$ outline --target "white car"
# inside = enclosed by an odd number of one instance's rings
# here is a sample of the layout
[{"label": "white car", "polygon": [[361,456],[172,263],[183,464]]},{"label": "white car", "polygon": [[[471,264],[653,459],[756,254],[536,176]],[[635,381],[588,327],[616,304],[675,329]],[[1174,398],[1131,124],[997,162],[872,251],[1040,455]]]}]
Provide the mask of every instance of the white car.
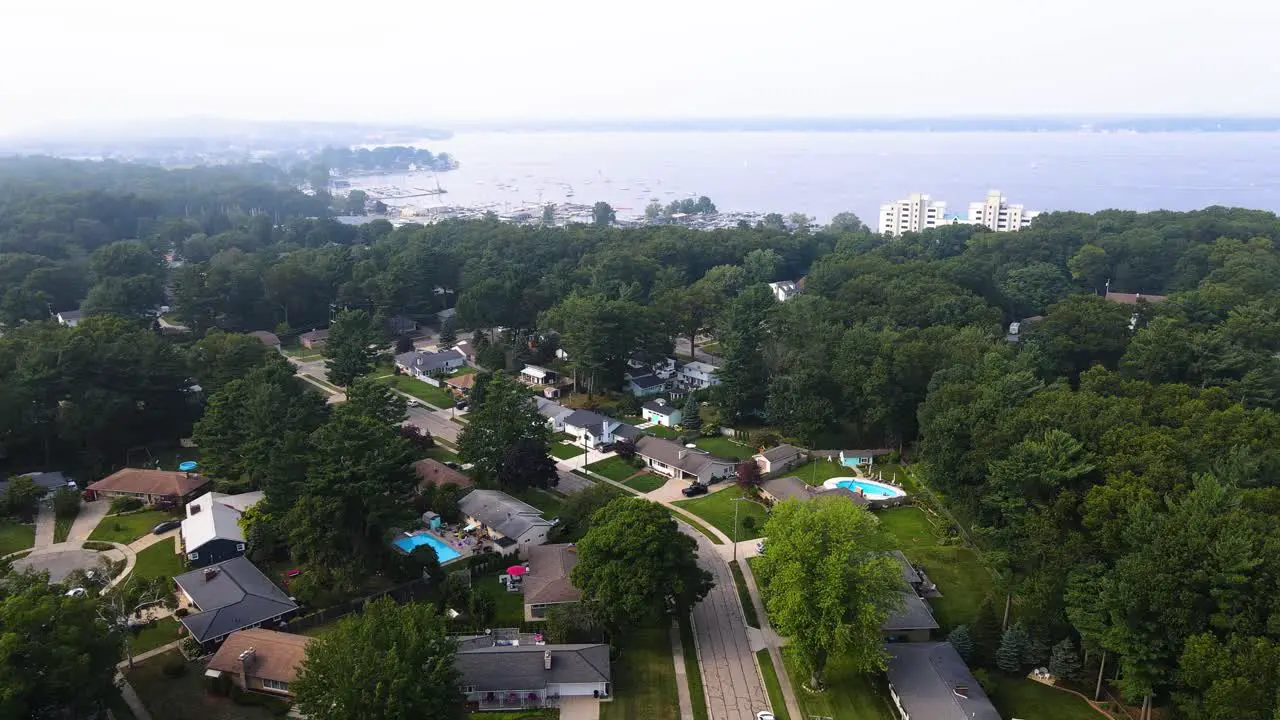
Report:
[{"label": "white car", "polygon": [[82,587],[78,587],[70,590],[65,593],[65,597],[71,597],[75,598],[84,597],[87,593],[86,589]]},{"label": "white car", "polygon": [[773,713],[769,711],[758,711],[755,716],[756,720],[775,720],[775,717]]}]

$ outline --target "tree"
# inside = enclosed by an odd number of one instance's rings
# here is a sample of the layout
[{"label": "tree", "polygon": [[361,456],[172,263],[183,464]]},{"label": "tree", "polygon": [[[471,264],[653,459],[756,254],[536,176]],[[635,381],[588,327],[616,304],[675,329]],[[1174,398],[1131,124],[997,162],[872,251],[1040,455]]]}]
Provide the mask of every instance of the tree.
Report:
[{"label": "tree", "polygon": [[629,461],[636,456],[637,450],[635,442],[627,438],[618,438],[614,444],[614,451],[617,456],[625,460]]},{"label": "tree", "polygon": [[1224,640],[1208,632],[1188,638],[1181,657],[1179,678],[1185,690],[1176,693],[1174,699],[1182,716],[1192,720],[1274,720],[1278,702],[1275,689],[1280,681],[1280,645],[1268,638],[1233,634]]},{"label": "tree", "polygon": [[650,222],[653,222],[659,219],[663,214],[663,206],[659,203],[655,201],[646,205],[644,212],[646,220]]},{"label": "tree", "polygon": [[762,248],[751,251],[744,256],[742,264],[745,272],[745,280],[747,284],[758,283],[768,283],[775,280],[781,259],[772,249]]},{"label": "tree", "polygon": [[840,212],[833,216],[828,225],[828,229],[838,232],[858,232],[868,230],[864,223],[853,212]]},{"label": "tree", "polygon": [[818,500],[805,503],[790,499],[775,506],[762,533],[769,538],[768,552],[760,558],[758,571],[770,620],[789,640],[789,645],[810,675],[811,688],[823,688],[823,673],[830,656],[840,655],[848,666],[865,673],[884,667],[882,625],[892,611],[901,605],[901,572],[894,560],[874,551],[886,545],[876,519],[866,510],[848,502]]},{"label": "tree", "polygon": [[1059,266],[1044,262],[1036,262],[1009,270],[1000,286],[1000,290],[1006,298],[1015,317],[1020,318],[1043,313],[1052,305],[1066,296],[1069,291],[1069,281]]},{"label": "tree", "polygon": [[1048,668],[1052,675],[1063,680],[1074,680],[1078,678],[1080,667],[1079,653],[1073,641],[1068,637],[1053,646]]},{"label": "tree", "polygon": [[551,226],[555,224],[555,218],[556,204],[552,203],[548,203],[542,207],[541,221],[543,225]]},{"label": "tree", "polygon": [[5,513],[25,521],[29,520],[36,514],[39,501],[44,493],[43,489],[36,485],[32,478],[24,476],[10,478],[5,496]]},{"label": "tree", "polygon": [[354,189],[348,193],[346,200],[346,210],[349,215],[362,216],[366,214],[366,208],[368,201],[368,195],[364,190]]},{"label": "tree", "polygon": [[129,640],[130,636],[129,622],[138,616],[143,608],[156,606],[171,609],[175,604],[175,597],[168,578],[139,578],[135,573],[101,597],[97,608],[99,618],[103,620],[107,627],[116,630],[123,642],[124,650],[130,669],[134,667],[134,660]]},{"label": "tree", "polygon": [[550,607],[546,615],[545,634],[550,642],[561,643],[586,643],[602,641],[600,629],[589,610],[582,603],[570,603],[566,604],[557,604]]},{"label": "tree", "polygon": [[583,373],[588,395],[593,394],[601,384],[613,387],[621,382],[626,362],[646,336],[647,328],[646,310],[637,303],[625,300],[612,300],[601,294],[589,295],[574,293],[543,315],[541,324],[560,333],[561,343],[578,370]]},{"label": "tree", "polygon": [[697,401],[694,393],[690,392],[683,408],[681,418],[681,426],[687,430],[695,432],[699,430],[702,426],[701,410],[700,403]]},{"label": "tree", "polygon": [[377,355],[376,346],[378,335],[367,313],[361,310],[345,310],[339,313],[329,330],[329,335],[325,343],[326,365],[329,381],[343,388],[360,376],[367,374],[373,369]]},{"label": "tree", "polygon": [[793,212],[788,215],[787,224],[793,229],[803,231],[807,231],[809,225],[811,220],[807,214],[799,212]]},{"label": "tree", "polygon": [[967,625],[962,624],[955,627],[949,634],[947,639],[955,648],[965,662],[968,663],[972,662],[974,657],[974,645]]},{"label": "tree", "polygon": [[718,375],[721,382],[716,388],[721,408],[727,417],[734,421],[760,413],[764,406],[768,383],[768,370],[765,364],[764,354],[767,316],[776,302],[766,286],[757,285],[749,288],[728,304],[718,321],[717,339],[721,342],[723,363]]},{"label": "tree", "polygon": [[[483,404],[469,412],[467,425],[459,435],[458,446],[461,460],[475,465],[471,474],[478,482],[494,484],[507,480],[526,477],[520,468],[508,466],[509,462],[521,462],[540,450],[543,457],[549,453],[550,435],[545,418],[540,414],[532,401],[529,389],[504,372],[495,372],[485,387]],[[533,477],[540,477],[540,472]]]},{"label": "tree", "polygon": [[316,720],[398,720],[411,717],[426,720],[462,720],[466,715],[455,662],[456,644],[448,637],[446,622],[429,604],[409,603],[400,606],[387,598],[369,602],[362,612],[341,620],[334,630],[308,644],[296,680],[290,685],[301,713]]},{"label": "tree", "polygon": [[571,582],[581,593],[584,603],[600,625],[615,633],[685,614],[711,590],[713,577],[697,564],[697,542],[681,532],[666,510],[659,505],[631,497],[621,497],[610,502],[591,516],[591,525],[577,545],[578,560],[570,575]]},{"label": "tree", "polygon": [[1067,263],[1073,278],[1096,293],[1101,289],[1110,273],[1111,262],[1105,249],[1094,244],[1088,243],[1080,247]]},{"label": "tree", "polygon": [[497,477],[498,484],[507,491],[517,493],[531,487],[542,489],[553,487],[558,484],[559,478],[555,459],[549,455],[549,444],[540,438],[534,437],[521,437],[505,451]]},{"label": "tree", "polygon": [[622,491],[610,485],[604,484],[595,484],[585,490],[568,495],[559,509],[559,541],[568,542],[582,538],[590,528],[594,514],[610,502],[622,495]]},{"label": "tree", "polygon": [[1031,346],[1044,353],[1051,372],[1074,378],[1097,362],[1110,369],[1115,369],[1124,351],[1130,335],[1129,324],[1132,308],[1097,296],[1075,295],[1052,306],[1044,319],[1033,325],[1029,337]]},{"label": "tree", "polygon": [[113,680],[120,650],[120,637],[115,629],[101,625],[95,612],[96,600],[89,597],[65,597],[67,588],[59,583],[49,584],[47,574],[9,572],[0,583],[0,648],[0,670],[4,692],[0,694],[0,718],[85,718],[98,716],[118,693]]},{"label": "tree", "polygon": [[778,213],[767,213],[761,221],[761,226],[766,229],[779,230],[786,230],[786,222],[782,215]]},{"label": "tree", "polygon": [[641,402],[636,396],[629,392],[621,394],[615,406],[619,414],[623,416],[638,416],[641,411]]},{"label": "tree", "polygon": [[1024,627],[1020,622],[1016,622],[1004,631],[996,657],[996,666],[1002,671],[1014,674],[1020,673],[1030,647],[1030,639]]},{"label": "tree", "polygon": [[[388,425],[398,426],[407,418],[407,399],[394,391],[388,386],[369,377],[359,377],[347,386],[345,407],[359,414]],[[426,446],[430,447],[430,438],[428,434]]]},{"label": "tree", "polygon": [[744,488],[751,488],[758,487],[762,481],[762,475],[758,464],[752,458],[738,463],[735,467],[735,472],[738,484]]},{"label": "tree", "polygon": [[457,334],[454,325],[454,321],[452,317],[448,317],[442,323],[438,343],[442,347],[451,347],[457,343]]},{"label": "tree", "polygon": [[266,346],[256,338],[235,333],[227,333],[214,328],[191,347],[188,354],[193,376],[197,379],[206,394],[212,394],[231,381],[244,376],[264,363],[268,353]]},{"label": "tree", "polygon": [[592,213],[594,225],[605,227],[612,225],[616,220],[616,212],[609,203],[603,201],[599,201],[594,204]]}]

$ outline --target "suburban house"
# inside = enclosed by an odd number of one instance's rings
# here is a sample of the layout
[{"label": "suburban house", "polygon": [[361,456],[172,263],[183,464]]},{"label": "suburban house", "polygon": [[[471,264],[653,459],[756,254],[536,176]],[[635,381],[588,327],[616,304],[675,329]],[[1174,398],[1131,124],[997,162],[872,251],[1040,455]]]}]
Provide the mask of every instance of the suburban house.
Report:
[{"label": "suburban house", "polygon": [[573,443],[580,446],[585,445],[590,448],[598,448],[602,445],[614,442],[618,436],[631,438],[633,428],[615,419],[587,410],[575,410],[562,419],[564,432],[574,437]]},{"label": "suburban house", "polygon": [[275,695],[292,696],[290,686],[297,677],[297,670],[303,660],[307,646],[313,639],[307,636],[258,628],[231,632],[208,663],[204,676],[217,679],[227,674],[235,686],[243,690],[262,692]]},{"label": "suburban house", "polygon": [[855,503],[860,506],[866,506],[872,504],[867,498],[846,488],[827,489],[822,486],[811,486],[796,476],[785,476],[772,478],[764,481],[760,487],[761,496],[771,503],[778,503],[793,499],[803,502],[819,498],[841,498]]},{"label": "suburban house", "polygon": [[219,642],[236,631],[282,622],[298,610],[298,605],[245,557],[241,556],[179,575],[173,579],[180,592],[180,599],[199,611],[179,619],[195,641],[203,645]]},{"label": "suburban house", "polygon": [[186,518],[182,521],[181,534],[184,551],[192,567],[201,567],[243,555],[247,542],[239,522],[243,513],[261,501],[264,496],[262,490],[235,495],[227,495],[209,491],[186,504]]},{"label": "suburban house", "polygon": [[473,345],[468,340],[462,340],[454,345],[454,349],[462,353],[467,363],[474,364],[476,360],[476,353]]},{"label": "suburban house", "polygon": [[646,397],[659,394],[667,388],[668,383],[652,374],[648,374],[642,376],[634,377],[627,379],[626,390],[636,397]]},{"label": "suburban house", "polygon": [[669,477],[692,480],[704,484],[709,484],[713,478],[727,477],[734,472],[734,463],[713,456],[699,450],[686,448],[675,442],[652,436],[644,436],[636,442],[637,455],[643,459],[646,465],[659,473]]},{"label": "suburban house", "polygon": [[556,384],[559,375],[554,371],[549,369],[534,365],[525,365],[518,378],[524,383],[530,385],[543,385]]},{"label": "suburban house", "polygon": [[695,390],[719,384],[719,380],[716,374],[719,368],[710,364],[696,361],[679,366],[676,377],[677,384],[684,389]]},{"label": "suburban house", "polygon": [[503,555],[521,551],[527,552],[529,548],[545,543],[552,524],[542,517],[541,511],[531,505],[500,491],[476,489],[459,499],[459,508],[465,517],[467,528],[476,529],[490,537]]},{"label": "suburban house", "polygon": [[80,322],[83,316],[80,310],[64,311],[56,313],[56,319],[59,324],[71,328],[75,328]]},{"label": "suburban house", "polygon": [[1020,343],[1024,333],[1034,324],[1044,319],[1043,316],[1031,316],[1009,324],[1005,340],[1006,342],[1015,343]]},{"label": "suburban house", "polygon": [[753,458],[759,467],[762,474],[767,475],[785,471],[804,462],[805,456],[800,449],[790,445],[784,444],[756,454]]},{"label": "suburban house", "polygon": [[661,357],[657,361],[653,361],[643,353],[635,353],[628,361],[623,377],[627,384],[626,389],[637,397],[644,397],[658,394],[668,389],[676,374],[676,361],[668,357]]},{"label": "suburban house", "polygon": [[450,483],[461,488],[467,488],[473,485],[472,479],[466,475],[436,460],[428,458],[414,462],[413,467],[421,485],[434,484],[439,488]]},{"label": "suburban house", "polygon": [[800,288],[795,281],[782,281],[770,283],[768,285],[775,298],[779,302],[784,302],[796,296],[800,292]]},{"label": "suburban house", "polygon": [[887,672],[891,696],[904,720],[1001,720],[1001,717],[955,648],[949,642],[928,642],[924,643],[890,643],[885,647],[888,653]]},{"label": "suburban house", "polygon": [[565,698],[607,698],[611,693],[611,671],[608,644],[543,644],[538,635],[509,632],[496,633],[458,639],[458,649],[455,662],[468,711],[515,710],[557,705]]},{"label": "suburban house", "polygon": [[303,348],[313,349],[317,348],[325,344],[329,331],[328,329],[318,329],[304,333],[299,336],[299,341]]},{"label": "suburban house", "polygon": [[[70,489],[74,491],[77,487],[74,481],[59,471],[50,472],[32,472],[19,476],[31,479],[36,486],[43,491],[42,499],[51,499],[59,489]],[[10,480],[0,478],[0,498],[4,497],[8,492]]]},{"label": "suburban house", "polygon": [[208,479],[193,473],[135,468],[125,468],[89,485],[87,489],[104,498],[127,497],[137,498],[149,505],[164,500],[181,505],[198,495],[210,483]]},{"label": "suburban house", "polygon": [[889,643],[902,642],[927,642],[931,640],[933,631],[939,629],[939,625],[934,617],[926,600],[920,596],[922,592],[932,591],[934,588],[908,560],[900,550],[887,553],[901,568],[903,584],[902,597],[903,601],[902,606],[890,614],[882,626],[882,634]]},{"label": "suburban house", "polygon": [[642,404],[642,418],[647,422],[652,422],[667,427],[673,427],[681,424],[682,418],[682,410],[662,399],[658,399]]},{"label": "suburban house", "polygon": [[464,374],[452,376],[445,379],[445,385],[459,395],[467,395],[474,386],[475,380],[474,373],[464,373]]},{"label": "suburban house", "polygon": [[437,373],[449,373],[458,368],[463,367],[466,363],[466,358],[460,351],[452,348],[438,352],[411,351],[397,355],[394,364],[405,374],[438,386],[439,382],[432,376]]},{"label": "suburban house", "polygon": [[841,450],[839,456],[841,463],[847,466],[856,465],[873,465],[876,457],[887,455],[893,452],[893,449],[881,448],[875,449],[865,449]]},{"label": "suburban house", "polygon": [[261,330],[248,333],[249,336],[259,340],[264,345],[268,347],[278,349],[281,345],[281,341],[277,335],[269,331]]},{"label": "suburban house", "polygon": [[579,602],[580,594],[570,581],[569,576],[577,560],[576,547],[572,544],[549,544],[532,547],[527,552],[525,566],[527,570],[520,580],[523,595],[526,621],[544,620],[547,612],[552,606]]},{"label": "suburban house", "polygon": [[418,328],[418,323],[412,319],[402,315],[396,315],[387,319],[386,324],[387,329],[391,334],[400,335],[411,334],[417,332]]},{"label": "suburban house", "polygon": [[548,426],[555,432],[564,432],[564,420],[575,411],[573,411],[549,399],[541,397],[535,397],[534,400],[540,414],[547,418]]}]

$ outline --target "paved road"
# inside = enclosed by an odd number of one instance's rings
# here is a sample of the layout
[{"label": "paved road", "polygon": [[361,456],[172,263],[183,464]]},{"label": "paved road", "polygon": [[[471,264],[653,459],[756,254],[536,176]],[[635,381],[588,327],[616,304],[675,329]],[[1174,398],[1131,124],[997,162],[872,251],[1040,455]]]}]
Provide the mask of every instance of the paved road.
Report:
[{"label": "paved road", "polygon": [[695,607],[693,616],[703,681],[711,720],[742,720],[755,717],[755,713],[770,707],[758,671],[755,656],[749,641],[747,629],[731,572],[711,542],[703,535],[680,522],[681,530],[698,541],[699,564],[714,576],[715,586],[704,600]]},{"label": "paved road", "polygon": [[456,444],[461,426],[451,421],[448,410],[434,410],[424,407],[410,406],[407,411],[407,418],[405,423],[413,425],[435,437],[439,437]]},{"label": "paved road", "polygon": [[[695,360],[718,366],[722,364],[721,359],[703,351],[700,344],[696,351]],[[689,340],[684,337],[678,337],[675,342],[675,353],[684,357],[688,357],[690,346]]]},{"label": "paved road", "polygon": [[573,473],[558,469],[559,482],[556,487],[556,490],[566,495],[580,492],[593,486],[593,482]]}]

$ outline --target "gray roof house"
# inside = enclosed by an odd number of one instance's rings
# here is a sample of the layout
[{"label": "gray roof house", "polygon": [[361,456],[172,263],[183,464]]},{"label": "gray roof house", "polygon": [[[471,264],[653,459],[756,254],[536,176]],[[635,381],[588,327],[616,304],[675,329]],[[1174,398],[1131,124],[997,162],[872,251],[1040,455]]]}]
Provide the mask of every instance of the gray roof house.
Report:
[{"label": "gray roof house", "polygon": [[199,612],[180,618],[181,622],[195,640],[201,644],[220,641],[235,631],[284,620],[299,608],[288,596],[246,558],[237,557],[226,561],[177,576],[174,580],[179,590]]},{"label": "gray roof house", "polygon": [[72,311],[61,311],[56,314],[56,318],[59,323],[64,326],[73,328],[77,326],[82,319],[83,315],[80,310],[74,310]]},{"label": "gray roof house", "polygon": [[466,365],[466,357],[462,352],[454,348],[437,352],[411,351],[397,355],[395,359],[395,365],[410,375],[425,376],[437,371],[447,371]]},{"label": "gray roof house", "polygon": [[923,582],[920,574],[899,550],[884,554],[896,562],[901,569],[903,585],[901,606],[890,614],[882,626],[882,634],[888,639],[916,642],[925,642],[931,640],[932,632],[940,627],[933,615],[927,601],[920,597],[917,590]]},{"label": "gray roof house", "polygon": [[644,436],[636,442],[637,455],[643,459],[647,466],[664,475],[682,479],[690,479],[705,484],[715,477],[725,477],[733,473],[734,463],[713,456],[699,450],[686,448],[675,442],[652,436]]},{"label": "gray roof house", "polygon": [[931,642],[927,643],[890,643],[885,646],[888,653],[887,673],[890,686],[890,693],[904,720],[1002,720],[1000,716],[955,648],[949,642]]},{"label": "gray roof house", "polygon": [[[36,486],[44,491],[45,496],[52,496],[57,490],[65,488],[75,489],[75,482],[59,471],[37,472],[27,473],[21,476],[30,478]],[[7,493],[11,480],[0,480],[0,499]]]},{"label": "gray roof house", "polygon": [[615,419],[589,410],[578,409],[563,418],[563,431],[575,437],[575,444],[581,445],[585,441],[588,446],[597,447],[614,441],[615,432],[623,423]]},{"label": "gray roof house", "polygon": [[784,471],[802,462],[804,458],[803,452],[798,448],[787,444],[783,444],[757,454],[753,458],[764,474],[774,473]]},{"label": "gray roof house", "polygon": [[476,489],[459,499],[459,509],[467,518],[469,525],[474,525],[484,530],[504,554],[545,543],[552,524],[542,517],[541,511],[531,505],[500,491]]},{"label": "gray roof house", "polygon": [[803,502],[819,498],[840,498],[848,500],[862,506],[868,505],[869,501],[863,496],[844,488],[827,489],[821,486],[810,486],[795,475],[768,479],[761,484],[760,489],[765,498],[774,502],[783,502],[790,499],[794,499]]},{"label": "gray roof house", "polygon": [[564,430],[564,419],[574,412],[552,400],[542,397],[535,396],[533,399],[540,414],[547,418],[549,424],[554,431],[560,432]]},{"label": "gray roof house", "polygon": [[524,597],[525,621],[534,621],[544,619],[550,606],[578,602],[582,595],[572,584],[569,577],[577,560],[576,546],[569,544],[549,544],[531,547],[526,554],[526,565],[528,572],[521,578],[521,589]]},{"label": "gray roof house", "polygon": [[611,673],[608,644],[539,644],[527,636],[511,640],[496,635],[460,640],[455,662],[467,706],[476,710],[522,709],[556,704],[561,697],[605,698],[611,694]]}]

